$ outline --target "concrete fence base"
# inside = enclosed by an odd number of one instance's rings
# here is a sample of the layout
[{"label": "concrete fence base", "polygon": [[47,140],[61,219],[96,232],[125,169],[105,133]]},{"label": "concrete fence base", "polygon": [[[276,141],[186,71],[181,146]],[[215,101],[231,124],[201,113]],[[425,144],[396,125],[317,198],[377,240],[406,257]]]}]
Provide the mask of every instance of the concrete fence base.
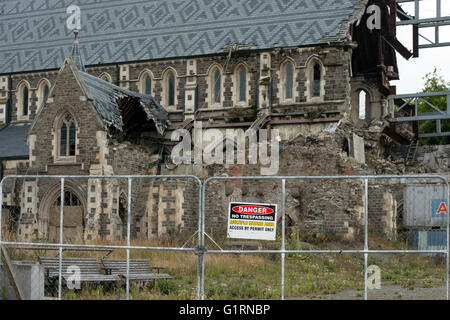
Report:
[{"label": "concrete fence base", "polygon": [[[18,261],[13,261],[14,270],[17,280],[26,300],[42,300],[44,297],[44,269],[38,262]],[[5,300],[16,300],[16,296],[2,263],[0,263],[0,299]]]}]

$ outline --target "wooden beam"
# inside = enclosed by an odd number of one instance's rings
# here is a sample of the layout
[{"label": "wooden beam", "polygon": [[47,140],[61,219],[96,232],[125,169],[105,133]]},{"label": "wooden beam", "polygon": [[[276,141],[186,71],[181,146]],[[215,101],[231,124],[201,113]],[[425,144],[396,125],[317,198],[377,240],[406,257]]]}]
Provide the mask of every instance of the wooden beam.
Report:
[{"label": "wooden beam", "polygon": [[18,300],[25,300],[24,297],[23,293],[21,290],[16,278],[12,263],[11,262],[7,251],[5,247],[4,246],[0,246],[1,256],[1,260],[10,282],[13,288],[15,293]]},{"label": "wooden beam", "polygon": [[389,21],[389,36],[392,37],[396,37],[396,23],[397,9],[397,5],[395,0],[389,0],[389,8],[390,12]]}]

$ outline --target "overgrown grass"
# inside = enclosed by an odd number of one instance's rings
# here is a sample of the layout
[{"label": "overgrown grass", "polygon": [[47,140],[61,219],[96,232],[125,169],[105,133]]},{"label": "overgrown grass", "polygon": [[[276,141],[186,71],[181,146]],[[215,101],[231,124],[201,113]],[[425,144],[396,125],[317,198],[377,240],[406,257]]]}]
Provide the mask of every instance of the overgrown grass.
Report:
[{"label": "overgrown grass", "polygon": [[[205,294],[207,299],[279,299],[281,292],[281,258],[279,254],[207,254],[205,258]],[[348,289],[364,290],[364,258],[362,254],[287,254],[285,258],[285,297],[301,297],[319,294],[331,294]],[[198,256],[193,252],[180,252],[160,250],[130,250],[130,257],[148,259],[151,266],[164,266],[173,279],[153,281],[146,284],[131,282],[130,299],[195,299],[197,287],[197,268]],[[417,254],[393,254],[377,255],[369,255],[369,265],[374,264],[380,267],[382,280],[408,288],[426,288],[441,284],[445,277],[445,263],[441,260]],[[125,287],[123,283],[108,287],[102,286],[84,285],[81,290],[75,291],[64,290],[63,295],[64,299],[125,299]],[[385,235],[371,235],[370,248],[385,248],[403,249],[408,248],[407,242],[400,238],[390,238]],[[330,236],[325,239],[320,239],[310,245],[318,249],[362,248],[361,241],[343,242]],[[57,251],[9,250],[13,260],[37,260],[37,256],[56,256]],[[134,246],[170,246],[179,247],[185,241],[186,237],[176,242],[163,238],[147,241],[131,241]],[[93,257],[100,260],[107,252],[83,251],[66,251],[63,257]],[[286,249],[300,249],[304,244],[297,236],[286,238]],[[115,250],[108,256],[112,258],[126,258],[126,250]],[[265,243],[264,248],[269,249],[279,248],[280,241]],[[98,244],[123,245],[123,242],[111,243],[96,242]],[[220,235],[215,235],[219,243],[223,243]]]}]

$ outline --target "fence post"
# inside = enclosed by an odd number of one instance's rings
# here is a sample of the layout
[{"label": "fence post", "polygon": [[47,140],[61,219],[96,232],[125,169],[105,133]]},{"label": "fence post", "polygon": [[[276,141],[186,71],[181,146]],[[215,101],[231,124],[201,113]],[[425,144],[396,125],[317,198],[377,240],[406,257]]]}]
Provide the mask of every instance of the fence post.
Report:
[{"label": "fence post", "polygon": [[285,246],[285,183],[285,179],[282,179],[282,201],[281,205],[282,221],[282,239],[281,248],[282,246],[281,261],[281,300],[284,300],[285,278],[285,252],[284,254]]},{"label": "fence post", "polygon": [[[202,272],[202,264],[203,256],[201,252],[197,252],[198,256],[197,261],[197,300],[203,300],[202,291],[203,286],[204,288],[204,280]],[[201,237],[202,229],[201,227],[203,218],[204,206],[204,186],[200,185],[199,187],[200,191],[199,196],[199,202],[198,225],[198,232],[197,230],[198,238],[198,250],[200,250],[201,246]]]},{"label": "fence post", "polygon": [[[447,200],[447,231],[447,243],[446,264],[446,299],[449,300],[449,266],[450,246],[450,242],[449,244],[450,238],[450,214],[448,206],[449,203],[450,205],[449,188],[448,181],[445,181],[446,185],[445,192]],[[448,100],[449,96],[447,96]]]},{"label": "fence post", "polygon": [[368,300],[368,291],[367,278],[368,256],[368,252],[367,254],[368,248],[368,181],[367,177],[364,181],[364,231],[365,229],[364,236],[364,249],[365,253],[364,254],[364,280],[365,300]]},{"label": "fence post", "polygon": [[60,233],[59,237],[60,241],[59,250],[59,272],[58,293],[58,299],[61,300],[62,298],[62,262],[63,256],[62,258],[63,252],[62,247],[63,241],[63,237],[64,205],[64,185],[65,179],[61,178],[60,202]]},{"label": "fence post", "polygon": [[126,276],[126,300],[129,300],[130,283],[129,279],[130,259],[130,244],[131,218],[131,187],[132,181],[130,177],[128,177],[128,190],[127,217],[127,245]]},{"label": "fence post", "polygon": [[202,207],[202,212],[200,215],[200,223],[201,221],[199,228],[200,228],[199,239],[199,248],[202,252],[199,252],[199,261],[201,273],[201,300],[204,300],[205,296],[204,291],[205,266],[205,258],[204,254],[205,244],[204,240],[205,228],[205,184],[204,186],[202,196],[203,200]]},{"label": "fence post", "polygon": [[[2,235],[3,227],[2,223],[3,219],[3,181],[4,180],[0,180],[0,247],[2,244]],[[0,166],[2,165],[0,161]],[[2,177],[0,177],[0,179],[2,179]]]}]

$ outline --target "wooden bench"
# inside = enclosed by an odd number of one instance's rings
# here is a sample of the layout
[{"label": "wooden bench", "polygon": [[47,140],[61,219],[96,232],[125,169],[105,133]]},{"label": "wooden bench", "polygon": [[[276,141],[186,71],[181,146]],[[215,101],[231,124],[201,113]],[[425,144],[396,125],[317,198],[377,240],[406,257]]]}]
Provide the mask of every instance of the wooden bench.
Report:
[{"label": "wooden bench", "polygon": [[[168,274],[166,273],[160,273],[160,269],[166,269],[163,267],[153,267],[149,266],[148,261],[144,259],[130,259],[129,270],[129,281],[145,281],[161,279],[169,279],[173,278]],[[126,259],[111,259],[102,259],[102,263],[103,267],[108,275],[117,276],[121,278],[126,280],[127,268],[127,263]],[[153,271],[156,270],[156,273]]]},{"label": "wooden bench", "polygon": [[[75,266],[80,269],[80,282],[94,283],[113,282],[120,280],[117,276],[104,274],[101,269],[99,264],[95,258],[62,258],[62,274],[63,280],[67,281],[74,273],[68,271],[68,267]],[[43,265],[47,279],[56,280],[59,278],[59,257],[39,257],[41,265]]]}]

